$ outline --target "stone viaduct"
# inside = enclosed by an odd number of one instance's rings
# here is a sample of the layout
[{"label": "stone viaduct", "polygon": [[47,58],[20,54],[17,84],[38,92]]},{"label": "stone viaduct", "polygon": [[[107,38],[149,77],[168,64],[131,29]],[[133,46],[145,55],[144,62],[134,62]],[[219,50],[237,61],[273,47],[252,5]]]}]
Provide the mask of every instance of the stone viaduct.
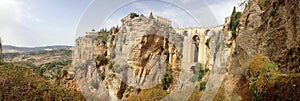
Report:
[{"label": "stone viaduct", "polygon": [[222,30],[223,26],[221,25],[222,26],[210,27],[191,27],[187,28],[183,27],[178,27],[174,29],[178,32],[176,33],[180,33],[185,36],[185,39],[183,45],[183,51],[185,54],[186,55],[184,59],[185,61],[186,62],[190,64],[200,63],[204,65],[207,62],[209,53],[209,49],[205,44],[207,40],[211,34]]}]

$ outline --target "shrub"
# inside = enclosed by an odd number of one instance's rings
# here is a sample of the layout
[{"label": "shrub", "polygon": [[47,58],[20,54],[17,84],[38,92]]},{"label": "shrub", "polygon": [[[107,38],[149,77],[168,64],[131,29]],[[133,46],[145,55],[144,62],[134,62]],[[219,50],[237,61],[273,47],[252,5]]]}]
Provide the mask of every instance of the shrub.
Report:
[{"label": "shrub", "polygon": [[265,4],[265,0],[260,0],[259,3],[260,8],[263,9],[263,8]]},{"label": "shrub", "polygon": [[121,65],[117,64],[113,67],[113,72],[120,73],[120,66]]},{"label": "shrub", "polygon": [[200,89],[200,91],[204,91],[206,88],[206,82],[201,82],[200,85],[199,91]]},{"label": "shrub", "polygon": [[256,55],[252,60],[249,66],[250,74],[250,81],[249,86],[252,91],[254,98],[255,101],[261,101],[265,97],[266,89],[267,91],[267,86],[270,80],[270,79],[274,77],[274,74],[276,74],[280,71],[278,71],[278,67],[276,63],[270,61],[270,59],[266,56],[260,55]]},{"label": "shrub", "polygon": [[145,90],[136,89],[140,92],[137,94],[133,94],[128,97],[127,101],[158,101],[162,99],[163,98],[168,95],[168,93],[165,89],[164,91],[161,86],[156,86],[156,87],[149,89],[143,89]]},{"label": "shrub", "polygon": [[97,40],[100,42],[102,42],[106,43],[108,41],[108,37],[109,33],[106,31],[102,31],[104,32],[98,32]]},{"label": "shrub", "polygon": [[136,17],[138,17],[140,16],[136,13],[132,13],[134,12],[130,13],[130,18],[132,19]]},{"label": "shrub", "polygon": [[236,28],[238,27],[240,20],[240,18],[242,14],[241,12],[236,12],[236,8],[234,7],[231,17],[229,25],[229,30],[233,31],[232,32],[232,35],[235,39],[236,35]]},{"label": "shrub", "polygon": [[164,49],[163,54],[168,56],[169,54],[169,53],[166,49],[165,51]]},{"label": "shrub", "polygon": [[276,8],[271,10],[270,15],[270,16],[274,17],[276,13],[278,8],[276,6]]},{"label": "shrub", "polygon": [[108,64],[109,60],[105,57],[107,56],[101,55],[100,55],[96,57],[96,63],[97,67],[100,66],[102,66]]},{"label": "shrub", "polygon": [[170,85],[170,84],[172,81],[172,76],[170,72],[168,70],[164,76],[163,75],[162,81],[162,85],[164,90],[168,89]]},{"label": "shrub", "polygon": [[237,56],[237,52],[234,50],[233,54],[232,52],[232,57],[236,57]]},{"label": "shrub", "polygon": [[202,64],[198,63],[194,66],[195,75],[189,80],[192,82],[194,82],[202,80],[203,76],[208,72],[208,69],[204,69],[202,66]]},{"label": "shrub", "polygon": [[68,71],[67,70],[63,70],[63,75],[67,75],[68,73]]}]

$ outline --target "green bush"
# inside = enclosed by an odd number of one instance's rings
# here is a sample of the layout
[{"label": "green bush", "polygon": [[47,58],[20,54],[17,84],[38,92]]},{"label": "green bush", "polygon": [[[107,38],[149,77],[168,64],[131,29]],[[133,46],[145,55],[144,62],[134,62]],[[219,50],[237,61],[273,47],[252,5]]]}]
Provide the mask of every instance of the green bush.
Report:
[{"label": "green bush", "polygon": [[206,88],[206,82],[201,82],[200,85],[199,91],[200,89],[200,91],[204,91]]},{"label": "green bush", "polygon": [[140,16],[136,13],[132,13],[134,12],[130,13],[130,18],[132,19],[136,17],[138,17]]},{"label": "green bush", "polygon": [[202,66],[202,64],[198,63],[194,66],[195,71],[195,75],[189,80],[192,82],[194,82],[202,80],[203,76],[209,71],[208,69],[204,69]]},{"label": "green bush", "polygon": [[276,13],[278,8],[276,6],[276,8],[271,10],[270,15],[270,16],[274,17]]},{"label": "green bush", "polygon": [[100,42],[105,42],[106,43],[108,39],[109,31],[108,33],[105,29],[105,31],[102,31],[98,32],[97,40]]},{"label": "green bush", "polygon": [[278,74],[279,72],[277,64],[271,61],[270,60],[267,56],[260,55],[256,55],[252,60],[250,63],[249,67],[250,81],[249,86],[252,92],[254,97],[253,98],[254,101],[260,101],[264,99],[269,81],[270,81],[270,79],[275,77],[275,74]]},{"label": "green bush", "polygon": [[63,75],[67,75],[68,73],[68,71],[67,70],[63,70]]},{"label": "green bush", "polygon": [[96,57],[96,65],[98,66],[102,66],[108,64],[109,60],[105,57],[107,56],[101,55],[100,55]]},{"label": "green bush", "polygon": [[260,8],[263,9],[263,8],[265,4],[265,0],[260,0],[259,3]]},{"label": "green bush", "polygon": [[232,31],[232,35],[235,39],[236,35],[236,28],[238,27],[240,20],[240,18],[242,14],[241,12],[236,12],[236,8],[234,7],[231,17],[229,27],[229,31],[230,29]]},{"label": "green bush", "polygon": [[172,81],[172,76],[170,72],[171,71],[167,71],[165,75],[163,76],[162,81],[162,85],[164,90],[168,89],[170,85],[170,84]]},{"label": "green bush", "polygon": [[232,57],[236,57],[237,56],[237,52],[235,50],[232,54]]},{"label": "green bush", "polygon": [[169,53],[166,49],[165,51],[164,49],[163,54],[168,56],[169,54]]},{"label": "green bush", "polygon": [[120,73],[120,66],[121,65],[117,64],[113,67],[113,72]]}]

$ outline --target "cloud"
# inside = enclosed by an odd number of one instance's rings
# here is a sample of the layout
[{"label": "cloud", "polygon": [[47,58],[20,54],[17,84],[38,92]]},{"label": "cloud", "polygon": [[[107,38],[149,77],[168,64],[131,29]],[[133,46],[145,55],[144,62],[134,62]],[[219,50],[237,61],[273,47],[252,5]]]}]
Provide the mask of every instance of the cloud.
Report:
[{"label": "cloud", "polygon": [[[120,19],[121,19],[129,13],[132,12],[143,14],[147,17],[151,11],[155,15],[160,16],[169,19],[173,22],[173,26],[199,27],[204,26],[214,26],[224,24],[225,20],[226,17],[230,16],[233,6],[237,5],[238,0],[233,0],[221,1],[223,0],[208,1],[206,4],[204,1],[190,0],[164,0],[168,2],[172,2],[176,5],[165,3],[167,2],[149,1],[138,1],[128,5],[123,8],[119,9],[119,11],[116,11],[111,17],[106,20],[106,22],[103,27],[105,28],[109,28],[113,26],[120,25]],[[177,5],[179,6],[181,7],[177,7]]]},{"label": "cloud", "polygon": [[5,26],[8,26],[12,24],[20,19],[22,15],[22,9],[20,5],[22,5],[22,3],[17,2],[13,0],[4,0],[0,2],[0,20],[2,24],[0,24],[0,26],[1,28]]},{"label": "cloud", "polygon": [[190,2],[194,0],[181,0],[182,3],[185,4],[189,3]]},{"label": "cloud", "polygon": [[112,17],[107,19],[105,22],[104,26],[101,27],[104,28],[111,28],[111,27],[119,25],[120,27],[121,23],[121,20],[119,20],[123,18],[119,16],[114,16]]},{"label": "cloud", "polygon": [[28,23],[41,23],[45,21],[41,19],[36,16],[30,12],[31,7],[25,4],[25,2],[17,0],[1,0],[0,5],[0,21],[3,22],[7,22],[9,23],[14,22],[21,23],[25,25]]},{"label": "cloud", "polygon": [[[38,23],[42,23],[45,21],[41,19],[30,13],[30,11],[31,7],[25,4],[25,2],[17,0],[1,0],[0,5],[0,31],[0,38],[1,36],[5,44],[16,44],[21,45],[33,43],[37,43],[38,42],[37,40],[41,38],[40,36],[36,34],[36,32],[32,29],[30,25],[33,24]],[[34,39],[33,37],[34,35]]]},{"label": "cloud", "polygon": [[216,18],[218,22],[218,24],[224,24],[225,22],[225,18],[231,15],[233,8],[233,7],[237,5],[237,1],[233,0],[228,0],[226,1],[220,1],[220,2],[208,5],[208,6]]},{"label": "cloud", "polygon": [[133,4],[133,7],[142,11],[141,13],[144,14],[150,14],[148,13],[153,12],[154,15],[160,16],[168,19],[172,21],[175,26],[181,26],[196,25],[196,20],[184,10],[179,8],[179,7],[169,4],[164,3],[160,3],[160,4],[155,6],[151,5],[148,4],[150,3],[144,2],[137,2]]}]

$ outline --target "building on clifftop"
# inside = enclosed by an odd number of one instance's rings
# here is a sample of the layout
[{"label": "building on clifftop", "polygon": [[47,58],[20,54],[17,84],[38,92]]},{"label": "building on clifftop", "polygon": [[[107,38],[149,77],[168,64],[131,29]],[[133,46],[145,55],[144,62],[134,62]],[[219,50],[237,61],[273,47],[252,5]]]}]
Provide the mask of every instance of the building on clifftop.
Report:
[{"label": "building on clifftop", "polygon": [[[158,16],[154,16],[152,12],[151,12],[148,18],[151,19],[155,19],[153,20],[159,23],[164,26],[171,27],[172,23],[172,21],[162,17]],[[136,14],[135,13],[131,13],[129,14],[123,18],[121,19],[122,25],[124,25],[128,23],[128,21],[132,20],[134,18],[139,16],[137,15],[138,16],[132,14]]]}]

